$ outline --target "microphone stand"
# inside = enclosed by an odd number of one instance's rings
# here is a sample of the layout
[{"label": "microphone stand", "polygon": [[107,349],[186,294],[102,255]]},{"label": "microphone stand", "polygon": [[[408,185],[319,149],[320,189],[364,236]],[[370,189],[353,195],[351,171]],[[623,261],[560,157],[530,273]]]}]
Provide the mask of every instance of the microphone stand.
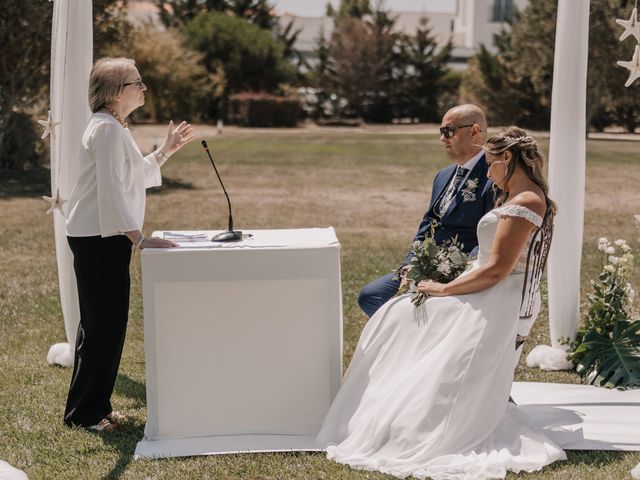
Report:
[{"label": "microphone stand", "polygon": [[231,209],[231,205],[229,197],[211,155],[207,144],[204,139],[201,143],[209,158],[228,202],[229,215],[228,224],[228,230],[211,237],[211,242],[233,242],[242,241],[242,231],[234,231],[233,226],[233,221]]}]

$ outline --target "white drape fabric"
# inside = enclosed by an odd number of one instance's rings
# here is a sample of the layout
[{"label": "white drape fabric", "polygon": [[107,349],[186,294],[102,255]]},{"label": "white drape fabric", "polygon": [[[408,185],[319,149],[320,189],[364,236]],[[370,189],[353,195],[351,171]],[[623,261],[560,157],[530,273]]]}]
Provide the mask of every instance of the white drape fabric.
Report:
[{"label": "white drape fabric", "polygon": [[[92,3],[85,0],[55,0],[52,29],[50,109],[53,126],[51,138],[51,174],[52,196],[57,194],[64,200],[68,200],[78,175],[78,162],[82,135],[90,115],[87,93],[89,75],[91,70],[93,50],[92,15]],[[48,363],[55,363],[65,366],[71,366],[73,361],[73,350],[79,318],[79,311],[76,282],[73,267],[73,258],[66,239],[66,221],[60,209],[53,209],[54,228],[61,306],[64,319],[67,342],[52,346],[47,357]],[[62,209],[66,212],[66,203]]]},{"label": "white drape fabric", "polygon": [[554,235],[548,262],[549,317],[552,348],[561,350],[560,337],[574,338],[577,329],[580,300],[580,270],[583,236],[585,168],[586,88],[589,18],[589,2],[577,2],[570,0],[559,0],[558,4],[553,81],[549,162],[550,195],[557,202],[559,211],[555,220]]},{"label": "white drape fabric", "polygon": [[0,480],[28,480],[26,473],[12,466],[8,463],[4,461],[0,460]]}]

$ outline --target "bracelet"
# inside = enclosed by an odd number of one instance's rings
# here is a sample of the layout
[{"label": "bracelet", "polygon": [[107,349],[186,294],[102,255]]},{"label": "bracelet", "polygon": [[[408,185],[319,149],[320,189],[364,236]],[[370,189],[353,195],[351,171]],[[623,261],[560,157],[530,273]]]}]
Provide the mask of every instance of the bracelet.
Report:
[{"label": "bracelet", "polygon": [[160,150],[159,150],[156,152],[161,161],[164,162],[168,159],[168,157],[165,153]]},{"label": "bracelet", "polygon": [[135,246],[134,248],[136,249],[140,249],[141,246],[145,239],[145,238],[142,234],[139,240]]}]

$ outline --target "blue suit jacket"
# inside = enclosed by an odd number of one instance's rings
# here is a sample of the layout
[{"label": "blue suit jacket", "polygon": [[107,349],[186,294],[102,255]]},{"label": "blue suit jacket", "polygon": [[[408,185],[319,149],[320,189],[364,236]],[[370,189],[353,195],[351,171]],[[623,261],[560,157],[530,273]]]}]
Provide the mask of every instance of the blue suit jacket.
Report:
[{"label": "blue suit jacket", "polygon": [[[488,167],[484,154],[478,161],[457,192],[442,219],[435,214],[434,207],[438,202],[445,191],[457,169],[455,164],[439,171],[434,179],[430,203],[413,241],[423,241],[430,228],[431,221],[435,220],[438,225],[435,230],[435,240],[439,244],[446,240],[457,236],[457,240],[463,244],[463,250],[468,253],[478,246],[477,231],[477,225],[482,216],[493,208],[495,200],[491,182],[487,177]],[[468,180],[478,179],[479,186],[474,190],[475,200],[465,201],[461,192],[466,186]],[[403,262],[404,266],[410,262],[412,255],[409,251]]]}]

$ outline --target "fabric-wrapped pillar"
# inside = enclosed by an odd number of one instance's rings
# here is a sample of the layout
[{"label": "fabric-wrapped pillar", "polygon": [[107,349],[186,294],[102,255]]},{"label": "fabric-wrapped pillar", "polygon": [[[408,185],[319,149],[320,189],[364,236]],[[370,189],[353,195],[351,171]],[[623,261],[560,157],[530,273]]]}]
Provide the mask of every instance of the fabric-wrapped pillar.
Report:
[{"label": "fabric-wrapped pillar", "polygon": [[550,332],[552,347],[536,347],[527,358],[528,365],[551,369],[565,369],[572,368],[571,362],[567,362],[564,349],[557,339],[563,337],[573,339],[578,326],[580,299],[580,272],[583,234],[585,174],[586,90],[589,20],[589,1],[558,0],[551,115],[549,159],[550,196],[558,203],[558,212],[554,227],[554,236],[548,260],[548,289]]},{"label": "fabric-wrapped pillar", "polygon": [[56,206],[53,210],[54,230],[61,305],[64,319],[67,343],[52,345],[47,356],[49,362],[71,367],[73,360],[73,353],[79,320],[79,309],[76,282],[73,267],[73,257],[67,243],[65,218],[67,202],[78,176],[78,161],[82,135],[90,116],[88,100],[88,82],[93,60],[92,2],[84,0],[55,0],[52,29],[50,109],[51,155],[51,176],[52,196]]}]

